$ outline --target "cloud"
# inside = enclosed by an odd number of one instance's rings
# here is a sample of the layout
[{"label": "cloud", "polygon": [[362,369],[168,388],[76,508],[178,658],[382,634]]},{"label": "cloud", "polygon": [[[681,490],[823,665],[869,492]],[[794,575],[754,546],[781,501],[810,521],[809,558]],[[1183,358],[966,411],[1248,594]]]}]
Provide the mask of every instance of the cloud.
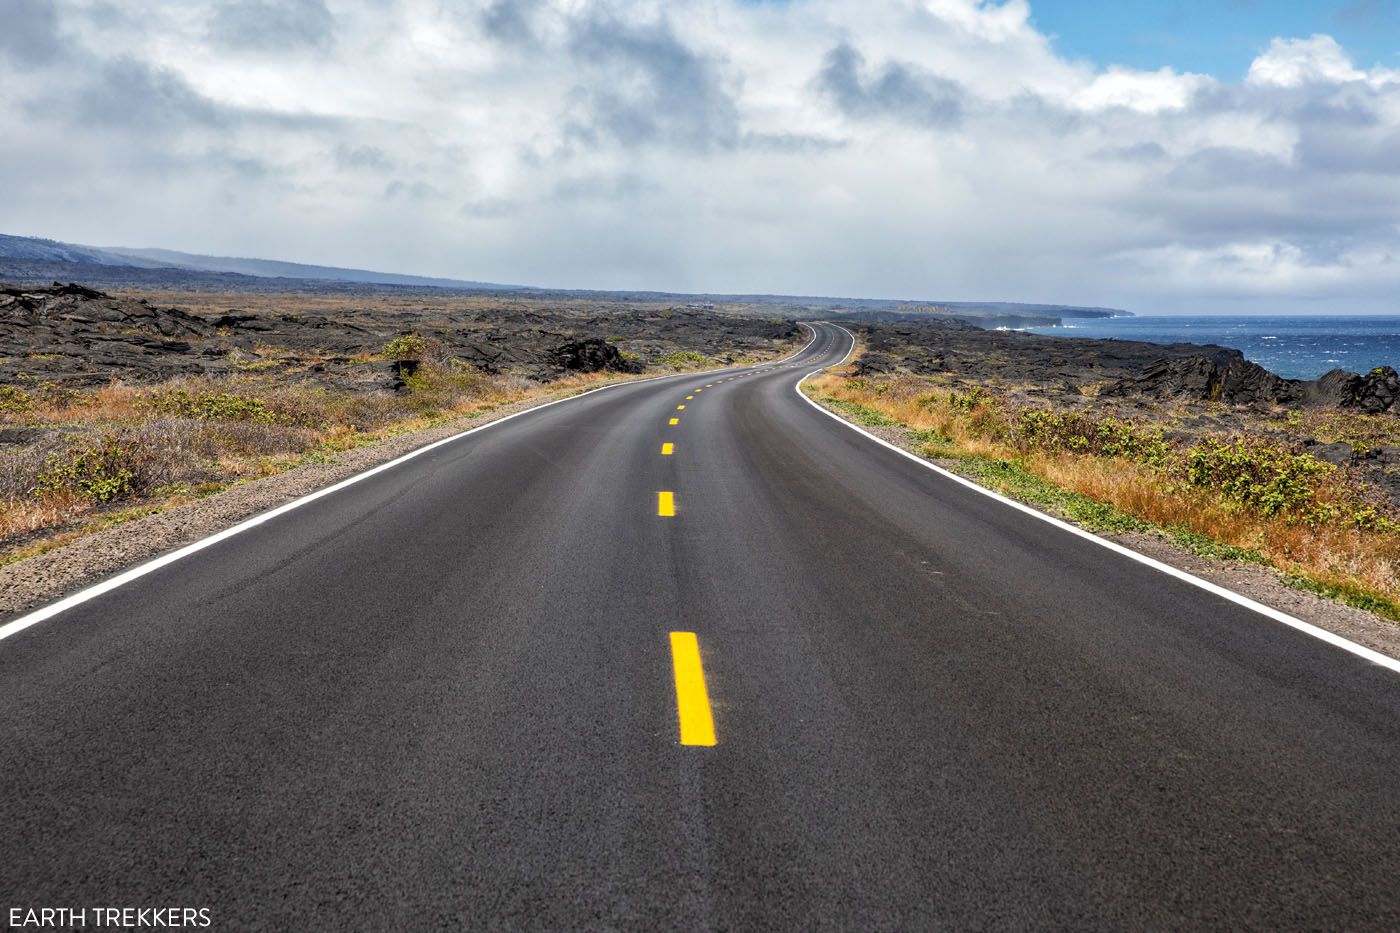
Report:
[{"label": "cloud", "polygon": [[1350,310],[1400,310],[1400,72],[1358,64],[1331,36],[1280,36],[1258,55],[1242,81],[1165,69],[1146,71],[1060,58],[1022,0],[901,0],[756,3],[739,0],[463,0],[223,0],[205,8],[179,0],[143,0],[121,10],[93,0],[6,0],[0,39],[0,123],[18,128],[0,149],[9,231],[83,242],[131,243],[541,285],[1060,301],[1159,310],[1306,307],[1332,293]]},{"label": "cloud", "polygon": [[208,21],[207,34],[212,43],[230,48],[264,52],[281,52],[300,47],[325,47],[333,41],[334,20],[323,0],[225,0],[214,7]]},{"label": "cloud", "polygon": [[635,173],[624,172],[616,175],[594,174],[563,178],[552,188],[552,195],[556,198],[567,200],[596,200],[612,202],[636,197],[654,189],[655,185]]},{"label": "cloud", "polygon": [[889,62],[868,80],[864,76],[864,57],[848,43],[842,43],[828,52],[816,80],[817,86],[842,113],[855,118],[891,117],[930,127],[955,125],[962,117],[965,94],[957,82],[896,62]]},{"label": "cloud", "polygon": [[1376,86],[1400,83],[1400,71],[1378,68],[1366,71],[1357,68],[1351,59],[1332,36],[1316,34],[1306,39],[1273,38],[1267,51],[1254,60],[1250,67],[1247,79],[1251,84],[1291,88],[1307,85],[1331,85],[1360,81]]},{"label": "cloud", "polygon": [[479,14],[479,20],[482,31],[490,38],[509,44],[527,46],[536,43],[533,18],[540,4],[537,0],[493,0]]},{"label": "cloud", "polygon": [[194,90],[177,72],[152,65],[134,58],[122,57],[100,62],[90,78],[81,85],[69,103],[77,118],[87,124],[97,126],[116,126],[146,131],[176,131],[219,124],[228,118],[227,109]]},{"label": "cloud", "polygon": [[56,6],[49,0],[6,0],[6,5],[0,19],[0,61],[7,57],[22,64],[40,64],[59,55],[62,51]]},{"label": "cloud", "polygon": [[1180,74],[1166,67],[1153,72],[1138,72],[1115,66],[1096,77],[1073,97],[1073,105],[1088,110],[1098,110],[1118,107],[1149,113],[1171,110],[1182,110],[1188,107],[1197,93],[1210,85],[1210,79],[1200,75]]},{"label": "cloud", "polygon": [[573,93],[580,106],[571,130],[591,142],[606,137],[628,146],[660,142],[700,150],[733,145],[738,136],[738,110],[726,87],[719,61],[694,50],[677,37],[666,20],[636,24],[626,23],[605,12],[580,18],[572,26],[568,52],[585,77]]},{"label": "cloud", "polygon": [[1313,173],[1330,177],[1353,173],[1372,173],[1400,177],[1400,127],[1381,125],[1358,128],[1318,127],[1303,127],[1296,152],[1300,164]]},{"label": "cloud", "polygon": [[445,199],[448,195],[430,183],[422,180],[412,181],[394,180],[387,185],[384,191],[384,198],[389,199],[399,199],[413,201],[425,201]]},{"label": "cloud", "polygon": [[340,169],[349,171],[358,170],[383,173],[394,169],[394,163],[381,148],[370,145],[358,145],[342,142],[336,145],[333,151],[335,163]]}]

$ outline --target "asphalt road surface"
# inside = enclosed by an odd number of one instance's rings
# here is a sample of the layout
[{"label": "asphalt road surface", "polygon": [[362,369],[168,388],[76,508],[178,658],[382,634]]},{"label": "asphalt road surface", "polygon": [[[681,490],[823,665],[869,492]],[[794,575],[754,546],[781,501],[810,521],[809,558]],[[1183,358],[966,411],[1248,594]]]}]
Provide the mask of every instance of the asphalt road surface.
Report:
[{"label": "asphalt road surface", "polygon": [[626,385],[540,410],[448,444],[169,565],[0,642],[0,907],[204,906],[217,929],[626,928],[1400,928],[1400,676],[1035,519],[919,467],[810,407],[793,389],[800,376],[847,354],[849,336],[822,324],[812,345],[789,363]]}]

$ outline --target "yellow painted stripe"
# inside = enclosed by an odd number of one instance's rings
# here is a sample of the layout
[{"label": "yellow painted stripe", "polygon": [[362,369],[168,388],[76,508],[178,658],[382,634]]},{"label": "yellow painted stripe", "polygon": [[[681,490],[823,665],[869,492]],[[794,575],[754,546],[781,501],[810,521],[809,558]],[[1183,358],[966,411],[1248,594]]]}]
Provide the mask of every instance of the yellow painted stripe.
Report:
[{"label": "yellow painted stripe", "polygon": [[687,397],[686,395],[686,400],[692,400],[694,399],[694,395],[688,395]]},{"label": "yellow painted stripe", "polygon": [[686,406],[683,404],[681,404],[677,406],[677,410],[684,410]]},{"label": "yellow painted stripe", "polygon": [[672,517],[676,514],[675,511],[674,494],[669,491],[662,491],[658,493],[658,516],[665,517]]},{"label": "yellow painted stripe", "polygon": [[670,635],[680,728],[680,744],[696,746],[714,746],[716,742],[713,720],[696,635],[691,632],[672,632]]},{"label": "yellow painted stripe", "polygon": [[661,452],[662,455],[672,455],[674,451],[674,443],[662,443]]},{"label": "yellow painted stripe", "polygon": [[672,418],[668,421],[670,425],[678,425],[680,419],[676,418]]},{"label": "yellow painted stripe", "polygon": [[706,387],[711,387],[714,385],[712,384],[706,384],[705,388]]}]

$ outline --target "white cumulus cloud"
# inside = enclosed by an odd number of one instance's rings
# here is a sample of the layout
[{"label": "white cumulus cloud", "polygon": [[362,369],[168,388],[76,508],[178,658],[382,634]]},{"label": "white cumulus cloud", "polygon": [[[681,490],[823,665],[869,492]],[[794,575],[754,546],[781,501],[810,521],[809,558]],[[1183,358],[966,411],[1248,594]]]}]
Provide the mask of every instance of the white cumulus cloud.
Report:
[{"label": "white cumulus cloud", "polygon": [[1276,38],[1238,81],[1168,69],[1103,68],[1058,56],[1023,0],[806,0],[790,3],[635,0],[301,0],[297,2],[157,0],[16,0],[0,7],[0,183],[6,191],[6,231],[105,244],[153,245],[541,285],[1058,301],[1118,305],[1145,311],[1316,308],[1392,311],[1400,279],[1400,74],[1355,60],[1329,36]]}]

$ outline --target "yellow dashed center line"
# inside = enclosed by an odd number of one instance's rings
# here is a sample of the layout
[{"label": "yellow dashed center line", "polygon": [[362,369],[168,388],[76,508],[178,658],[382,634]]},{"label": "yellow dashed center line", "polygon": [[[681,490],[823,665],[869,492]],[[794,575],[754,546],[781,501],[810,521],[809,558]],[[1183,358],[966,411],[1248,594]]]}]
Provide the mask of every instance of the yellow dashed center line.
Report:
[{"label": "yellow dashed center line", "polygon": [[674,494],[669,491],[660,491],[658,494],[658,516],[663,517],[674,517],[676,513],[675,509]]},{"label": "yellow dashed center line", "polygon": [[661,455],[666,456],[674,455],[674,444],[669,442],[661,444]]},{"label": "yellow dashed center line", "polygon": [[680,404],[677,406],[677,410],[684,410],[686,406],[684,404]]},{"label": "yellow dashed center line", "polygon": [[688,395],[687,397],[686,395],[686,400],[692,400],[694,399],[694,395]]},{"label": "yellow dashed center line", "polygon": [[695,746],[715,746],[716,740],[712,714],[705,683],[697,637],[693,632],[671,632],[670,637],[673,661],[681,744]]},{"label": "yellow dashed center line", "polygon": [[679,424],[679,418],[669,418],[669,424],[673,426]]}]

